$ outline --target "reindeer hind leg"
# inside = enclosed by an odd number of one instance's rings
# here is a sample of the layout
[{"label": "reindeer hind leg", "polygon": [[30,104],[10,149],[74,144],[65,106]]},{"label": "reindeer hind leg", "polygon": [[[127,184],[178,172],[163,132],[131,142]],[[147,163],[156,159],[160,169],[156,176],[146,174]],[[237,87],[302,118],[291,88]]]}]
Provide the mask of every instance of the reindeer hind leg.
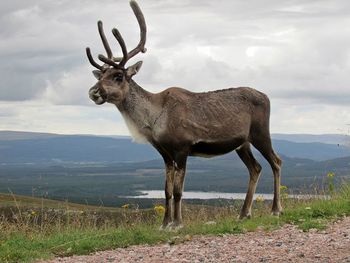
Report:
[{"label": "reindeer hind leg", "polygon": [[260,152],[269,163],[272,169],[274,178],[274,195],[272,209],[272,214],[278,216],[279,216],[282,211],[282,208],[280,200],[280,191],[281,171],[282,161],[277,154],[273,150],[270,136],[269,135],[267,136],[258,136],[258,138],[252,141],[252,143],[256,149],[258,149]]},{"label": "reindeer hind leg", "polygon": [[250,178],[249,179],[249,183],[247,192],[245,200],[240,213],[240,218],[250,218],[251,216],[251,210],[253,201],[253,197],[255,192],[258,180],[260,175],[261,169],[262,169],[260,164],[258,163],[254,157],[250,148],[250,144],[247,142],[242,146],[238,149],[236,151],[238,155],[248,169]]}]

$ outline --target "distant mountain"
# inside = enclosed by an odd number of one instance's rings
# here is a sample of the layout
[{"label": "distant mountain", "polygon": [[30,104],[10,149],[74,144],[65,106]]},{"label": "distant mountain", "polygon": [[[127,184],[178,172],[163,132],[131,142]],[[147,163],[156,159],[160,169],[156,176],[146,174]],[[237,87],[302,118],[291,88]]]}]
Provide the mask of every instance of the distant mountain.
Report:
[{"label": "distant mountain", "polygon": [[310,143],[315,142],[329,144],[341,145],[350,146],[350,137],[349,135],[337,134],[323,134],[319,135],[307,134],[281,134],[275,133],[277,134],[272,134],[272,138],[278,140],[285,140],[293,142],[304,143]]},{"label": "distant mountain", "polygon": [[[56,134],[0,131],[0,163],[51,163],[74,162],[138,162],[161,158],[155,149],[147,144],[139,144],[132,142],[131,137],[116,137],[85,135],[60,135]],[[350,156],[350,147],[342,145],[332,144],[328,144],[317,142],[299,143],[290,141],[273,139],[273,144],[276,151],[280,154],[288,157],[309,159],[314,160],[325,160],[343,157]],[[228,158],[224,156],[220,158]]]},{"label": "distant mountain", "polygon": [[116,138],[82,135],[70,135],[38,134],[26,133],[22,134],[15,132],[12,137],[7,131],[4,140],[2,136],[4,134],[0,131],[0,163],[43,163],[52,162],[56,163],[67,162],[122,162],[135,161],[135,162],[154,159],[159,157],[158,153],[149,145],[133,143],[130,137],[118,139]]},{"label": "distant mountain", "polygon": [[[149,145],[137,144],[133,142],[130,137],[110,137],[87,135],[65,135],[0,131],[0,192],[8,192],[8,188],[16,194],[43,196],[60,200],[66,199],[73,201],[92,204],[119,205],[128,201],[119,197],[136,194],[143,190],[164,189],[164,165],[158,153]],[[327,172],[335,172],[337,182],[350,178],[350,149],[344,145],[328,144],[317,142],[294,142],[285,140],[273,139],[274,149],[279,153],[283,161],[282,184],[286,186],[293,191],[311,192],[325,181],[327,185]],[[246,192],[249,175],[246,168],[235,152],[210,159],[191,157],[188,161],[186,181],[186,191],[193,191]],[[272,193],[273,178],[270,166],[260,154],[255,151],[255,156],[263,168],[257,191],[267,193]]]},{"label": "distant mountain", "polygon": [[58,134],[46,133],[30,132],[14,131],[10,131],[2,130],[4,131],[0,131],[0,140],[4,141],[5,140],[11,140],[9,141],[16,140],[23,140],[42,139],[51,138],[60,136],[62,136]]},{"label": "distant mountain", "polygon": [[325,160],[338,158],[343,157],[350,156],[350,147],[338,144],[328,144],[316,142],[300,143],[293,142],[284,140],[279,140],[273,139],[273,144],[275,151],[283,155],[294,158],[304,158],[314,160]]}]

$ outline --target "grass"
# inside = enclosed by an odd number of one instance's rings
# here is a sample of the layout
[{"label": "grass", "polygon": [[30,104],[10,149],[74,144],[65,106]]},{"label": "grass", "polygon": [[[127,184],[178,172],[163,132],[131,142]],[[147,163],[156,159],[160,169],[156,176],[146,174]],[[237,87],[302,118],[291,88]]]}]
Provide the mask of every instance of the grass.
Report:
[{"label": "grass", "polygon": [[270,206],[268,202],[256,202],[253,213],[254,217],[249,220],[236,220],[239,206],[213,207],[201,205],[184,205],[183,209],[185,221],[185,227],[177,232],[166,232],[158,230],[161,222],[161,214],[158,210],[119,209],[89,207],[62,202],[55,203],[50,201],[45,205],[46,200],[24,198],[16,196],[8,197],[7,205],[0,208],[0,262],[29,262],[40,259],[47,259],[57,256],[65,256],[87,254],[95,251],[140,244],[154,244],[162,242],[173,244],[191,239],[193,235],[207,234],[216,235],[244,233],[248,231],[254,231],[258,228],[268,230],[275,229],[287,223],[296,224],[303,230],[307,231],[311,228],[324,229],[328,222],[344,216],[350,215],[350,184],[344,184],[339,192],[332,194],[330,199],[306,200],[292,200],[284,197],[284,214],[278,218],[269,215]]}]

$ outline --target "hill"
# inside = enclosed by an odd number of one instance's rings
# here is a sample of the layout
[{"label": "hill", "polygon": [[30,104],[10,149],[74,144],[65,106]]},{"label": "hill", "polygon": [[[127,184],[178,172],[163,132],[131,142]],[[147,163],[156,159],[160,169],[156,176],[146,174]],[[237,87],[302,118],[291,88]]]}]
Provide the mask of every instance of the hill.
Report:
[{"label": "hill", "polygon": [[[44,164],[36,165],[32,164],[22,165],[0,165],[0,192],[6,192],[10,189],[17,194],[32,196],[43,196],[49,198],[89,204],[108,206],[118,206],[131,202],[141,202],[148,206],[153,205],[150,201],[130,200],[122,196],[138,195],[142,190],[162,190],[164,186],[164,164],[160,159],[151,161],[122,163],[111,163],[97,164],[93,163],[83,164],[71,164],[63,163],[59,165]],[[236,154],[230,154],[222,158],[205,159],[201,158],[189,158],[185,189],[185,191],[204,191],[245,193],[248,181],[248,171]],[[335,172],[338,181],[349,177],[349,169],[350,157],[336,159],[325,161],[318,161],[282,156],[283,162],[282,184],[287,186],[295,192],[313,192],[315,188],[320,189],[321,182],[326,182],[328,172]],[[264,193],[272,193],[273,179],[270,167],[259,155],[258,160],[263,166],[262,174],[258,185],[257,192]]]},{"label": "hill", "polygon": [[0,163],[43,163],[82,162],[113,162],[136,161],[141,161],[159,158],[158,153],[149,145],[133,143],[130,137],[124,138],[113,138],[84,135],[59,135],[24,133],[15,132],[12,136],[9,132],[0,132]]},{"label": "hill", "polygon": [[321,134],[317,135],[313,134],[283,134],[275,133],[277,134],[272,134],[272,138],[278,140],[285,140],[293,142],[306,143],[318,142],[328,144],[342,145],[349,146],[350,144],[350,137],[349,135],[339,134]]},{"label": "hill", "polygon": [[[9,189],[16,194],[44,197],[60,200],[68,200],[74,202],[107,206],[119,206],[125,203],[134,201],[122,197],[139,194],[143,190],[159,190],[164,188],[164,165],[159,155],[151,146],[133,143],[130,137],[115,138],[86,135],[67,135],[8,132],[0,132],[0,192],[8,193]],[[338,181],[349,177],[350,151],[346,146],[327,144],[317,142],[301,143],[282,140],[273,140],[274,146],[283,159],[283,166],[282,183],[294,191],[312,192],[315,186],[319,187],[325,180],[328,172],[335,172]],[[237,193],[245,192],[248,181],[247,169],[234,152],[229,154],[209,159],[201,158],[189,158],[185,187],[186,191],[209,191]],[[259,153],[255,152],[256,157],[263,167],[263,171],[256,191],[263,193],[272,193],[273,178],[269,165]],[[150,200],[141,201],[148,206],[153,205]]]},{"label": "hill", "polygon": [[109,210],[120,210],[117,208],[105,207],[101,207],[76,203],[72,203],[67,201],[63,201],[41,198],[21,195],[9,194],[0,193],[0,210],[7,207],[18,207],[18,209],[34,208],[57,209],[62,209],[66,210],[70,209],[87,211],[100,209]]},{"label": "hill", "polygon": [[[155,159],[160,159],[160,155],[149,144],[139,144],[132,142],[131,137],[108,137],[88,135],[64,135],[41,133],[13,132],[8,131],[0,131],[0,163],[51,163],[74,162],[134,162],[145,161]],[[328,144],[320,142],[296,142],[277,139],[273,139],[274,149],[281,155],[296,158],[300,158],[316,160],[325,160],[343,157],[350,156],[350,146],[334,144]],[[292,136],[287,136],[290,140]]]},{"label": "hill", "polygon": [[302,158],[320,161],[325,160],[343,157],[350,156],[350,148],[349,146],[334,144],[329,144],[317,142],[293,142],[284,140],[280,140],[274,139],[273,144],[274,148],[279,154],[293,158]]}]

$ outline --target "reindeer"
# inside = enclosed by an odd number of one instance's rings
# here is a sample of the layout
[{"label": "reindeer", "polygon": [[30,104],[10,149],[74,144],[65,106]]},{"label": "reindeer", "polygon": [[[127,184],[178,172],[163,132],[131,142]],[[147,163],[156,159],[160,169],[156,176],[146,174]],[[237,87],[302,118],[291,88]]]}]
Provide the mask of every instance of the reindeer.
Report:
[{"label": "reindeer", "polygon": [[272,207],[272,214],[277,216],[281,213],[280,194],[281,160],[276,154],[272,147],[269,129],[270,101],[266,95],[254,89],[246,87],[232,88],[207,92],[196,93],[177,87],[171,87],[159,93],[152,93],[145,90],[131,78],[141,69],[142,61],[125,68],[127,61],[139,53],[145,53],[146,31],[146,23],[142,12],[136,2],[132,0],[130,5],[137,19],[140,29],[140,40],[137,46],[129,52],[119,31],[115,27],[112,31],[122,50],[122,57],[114,57],[104,33],[102,22],[98,20],[98,31],[108,57],[100,54],[97,58],[105,64],[101,65],[94,61],[90,49],[86,48],[87,57],[92,65],[98,69],[92,72],[98,81],[89,91],[89,97],[98,105],[108,102],[114,104],[122,115],[134,139],[149,142],[161,155],[165,164],[165,213],[161,228],[177,228],[182,226],[181,202],[188,156],[210,157],[224,154],[235,150],[248,169],[250,177],[245,200],[240,212],[240,218],[250,218],[253,198],[262,167],[254,157],[251,150],[251,144],[261,153],[271,166],[274,178],[274,195]]}]

